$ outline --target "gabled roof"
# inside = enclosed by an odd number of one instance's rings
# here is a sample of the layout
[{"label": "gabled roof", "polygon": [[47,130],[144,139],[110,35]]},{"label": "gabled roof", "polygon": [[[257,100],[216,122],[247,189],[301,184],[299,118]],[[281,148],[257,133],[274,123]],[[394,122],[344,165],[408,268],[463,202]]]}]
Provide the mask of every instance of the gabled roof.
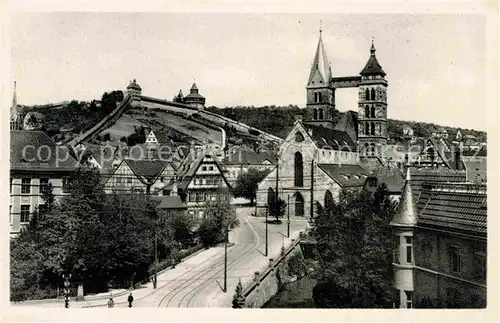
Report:
[{"label": "gabled roof", "polygon": [[327,149],[347,151],[356,152],[356,144],[352,140],[349,135],[345,132],[327,128],[316,125],[304,123],[303,126],[307,131],[309,135],[315,143],[317,147],[323,149]]},{"label": "gabled roof", "polygon": [[316,52],[308,81],[308,84],[311,84],[314,80],[316,73],[318,73],[321,77],[323,84],[328,85],[330,81],[331,77],[331,72],[329,64],[324,46],[322,41],[321,34],[318,43]]},{"label": "gabled roof", "polygon": [[418,226],[476,235],[485,239],[487,234],[487,201],[486,186],[462,183],[458,184],[451,184],[433,183],[425,186],[418,201],[419,215]]},{"label": "gabled roof", "polygon": [[[186,169],[181,171],[178,176],[180,180],[178,187],[179,189],[184,191],[186,190],[196,174],[200,166],[207,157],[212,157],[211,155],[205,154],[194,159],[192,158],[188,159],[188,163],[183,163],[182,167]],[[231,185],[227,181],[226,177],[224,176],[224,172],[221,166],[214,157],[212,159],[213,163],[217,167],[219,171],[221,176],[228,187],[231,188]],[[189,161],[190,160],[193,162],[189,163]]]},{"label": "gabled roof", "polygon": [[258,153],[251,149],[247,147],[234,147],[230,149],[231,152],[225,161],[225,165],[238,165],[243,164],[258,165],[263,164],[266,160],[273,164],[277,164],[277,158],[273,156],[267,152],[260,152]]},{"label": "gabled roof", "polygon": [[375,47],[373,43],[370,51],[371,53],[370,57],[367,63],[363,69],[360,73],[360,75],[364,76],[373,75],[378,75],[385,76],[386,74],[383,70],[377,59],[375,55]]},{"label": "gabled roof", "polygon": [[344,187],[362,187],[370,173],[358,165],[350,165],[328,164],[318,164],[318,167],[327,175],[336,182],[339,186]]},{"label": "gabled roof", "polygon": [[73,152],[65,146],[56,146],[55,142],[46,134],[41,131],[34,131],[12,130],[10,133],[10,170],[35,170],[58,171],[56,170],[66,171],[75,170],[78,166],[78,162],[71,155]]},{"label": "gabled roof", "polygon": [[140,180],[144,183],[148,183],[152,184],[156,179],[163,171],[169,163],[167,161],[157,160],[138,160],[126,159],[122,162],[128,163],[127,164],[133,172],[138,178]]}]

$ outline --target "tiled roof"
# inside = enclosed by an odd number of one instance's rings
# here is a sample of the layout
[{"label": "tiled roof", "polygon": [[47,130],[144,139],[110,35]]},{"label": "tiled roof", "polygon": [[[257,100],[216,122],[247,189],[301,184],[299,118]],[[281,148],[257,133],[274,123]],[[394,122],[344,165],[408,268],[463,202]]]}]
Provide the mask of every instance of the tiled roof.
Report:
[{"label": "tiled roof", "polygon": [[231,153],[226,159],[225,164],[230,165],[236,165],[245,164],[258,165],[263,163],[267,160],[272,164],[276,164],[278,159],[267,152],[260,152],[258,153],[246,147],[234,147],[230,149]]},{"label": "tiled roof", "polygon": [[418,226],[423,227],[429,227],[472,234],[486,238],[487,232],[487,201],[486,186],[482,185],[464,184],[446,184],[448,185],[437,184],[433,185],[425,185],[417,205],[419,212]]},{"label": "tiled roof", "polygon": [[10,170],[73,170],[78,167],[78,163],[70,154],[74,153],[70,149],[64,146],[56,146],[55,142],[42,131],[34,131],[12,130],[10,133]]},{"label": "tiled roof", "polygon": [[318,164],[318,167],[322,170],[331,178],[335,181],[342,187],[359,187],[363,186],[369,174],[364,168],[358,165],[350,165],[328,164]]},{"label": "tiled roof", "polygon": [[319,126],[310,124],[303,124],[304,128],[308,131],[313,140],[319,148],[325,149],[329,148],[335,150],[352,151],[350,152],[356,151],[356,145],[351,139],[347,133],[342,131],[334,130]]},{"label": "tiled roof", "polygon": [[[334,129],[349,134],[349,130],[352,130],[352,135],[351,139],[353,143],[357,140],[358,126],[358,113],[350,110],[344,113],[342,118],[337,124]],[[354,128],[350,129],[350,127]]]},{"label": "tiled roof", "polygon": [[166,166],[167,166],[168,162],[159,160],[151,160],[153,161],[145,160],[139,160],[125,159],[124,161],[126,162],[139,179],[142,179],[148,182],[152,182],[162,173]]},{"label": "tiled roof", "polygon": [[395,167],[391,166],[381,166],[376,169],[371,175],[377,178],[379,184],[384,183],[386,184],[390,192],[401,192],[403,187],[405,183],[403,175],[399,169]]},{"label": "tiled roof", "polygon": [[410,181],[415,198],[418,198],[419,196],[424,182],[440,182],[444,183],[451,182],[449,183],[458,182],[466,182],[466,171],[460,171],[444,169],[420,169],[410,168],[411,180]]},{"label": "tiled roof", "polygon": [[395,225],[412,226],[417,224],[418,216],[417,206],[416,205],[410,182],[411,179],[409,170],[407,170],[406,179],[401,196],[401,198],[393,218],[390,225]]},{"label": "tiled roof", "polygon": [[187,204],[183,203],[180,196],[153,196],[152,198],[157,201],[159,202],[157,208],[162,209],[187,209]]},{"label": "tiled roof", "polygon": [[474,183],[478,183],[478,184],[487,182],[487,157],[464,157],[463,160],[466,166],[467,180]]},{"label": "tiled roof", "polygon": [[386,166],[382,159],[376,156],[360,156],[359,161],[359,165],[370,173],[374,171],[378,168],[382,166]]}]

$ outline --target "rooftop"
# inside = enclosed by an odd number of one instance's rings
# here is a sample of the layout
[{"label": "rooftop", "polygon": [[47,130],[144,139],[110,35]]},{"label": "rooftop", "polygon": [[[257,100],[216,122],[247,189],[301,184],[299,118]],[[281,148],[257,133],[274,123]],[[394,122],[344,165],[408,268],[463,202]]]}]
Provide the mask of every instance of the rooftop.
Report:
[{"label": "rooftop", "polygon": [[362,167],[358,165],[350,165],[328,164],[318,164],[318,167],[325,172],[325,173],[342,187],[362,187],[370,173]]}]

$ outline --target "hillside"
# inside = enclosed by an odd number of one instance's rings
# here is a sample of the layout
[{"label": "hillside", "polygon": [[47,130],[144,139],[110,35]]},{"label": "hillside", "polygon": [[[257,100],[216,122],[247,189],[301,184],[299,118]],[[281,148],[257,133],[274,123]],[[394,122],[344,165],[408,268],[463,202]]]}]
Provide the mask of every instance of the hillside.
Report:
[{"label": "hillside", "polygon": [[[309,118],[306,111],[295,105],[287,106],[275,106],[251,107],[245,106],[229,107],[221,109],[214,106],[208,107],[207,110],[241,122],[270,133],[279,137],[284,138],[292,128],[297,116],[301,116],[304,120]],[[458,130],[460,130],[462,136],[473,135],[481,141],[486,141],[486,132],[471,129],[467,129],[414,121],[405,121],[388,119],[388,136],[393,140],[398,140],[402,135],[404,126],[407,125],[413,128],[415,137],[420,137],[425,138],[430,137],[432,133],[442,127],[448,132],[449,136],[448,140],[451,142],[455,137]],[[337,123],[344,113],[337,111],[334,119]]]}]

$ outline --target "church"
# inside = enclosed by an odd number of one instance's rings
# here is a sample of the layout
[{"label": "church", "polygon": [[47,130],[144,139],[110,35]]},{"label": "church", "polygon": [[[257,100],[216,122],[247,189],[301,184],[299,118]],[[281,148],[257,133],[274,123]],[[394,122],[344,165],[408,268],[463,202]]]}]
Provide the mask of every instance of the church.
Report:
[{"label": "church", "polygon": [[[387,144],[387,85],[386,74],[377,60],[375,46],[372,42],[367,63],[357,76],[334,77],[325,50],[320,29],[320,36],[306,88],[306,107],[311,120],[296,120],[295,125],[279,148],[277,165],[259,185],[257,193],[257,214],[263,214],[266,205],[275,198],[276,194],[287,203],[290,215],[311,218],[314,213],[313,201],[326,205],[337,199],[342,188],[362,188],[371,172],[384,164],[379,155]],[[358,104],[357,111],[347,111],[337,124],[333,119],[336,107],[335,96],[336,90],[343,88],[358,88]]]}]

